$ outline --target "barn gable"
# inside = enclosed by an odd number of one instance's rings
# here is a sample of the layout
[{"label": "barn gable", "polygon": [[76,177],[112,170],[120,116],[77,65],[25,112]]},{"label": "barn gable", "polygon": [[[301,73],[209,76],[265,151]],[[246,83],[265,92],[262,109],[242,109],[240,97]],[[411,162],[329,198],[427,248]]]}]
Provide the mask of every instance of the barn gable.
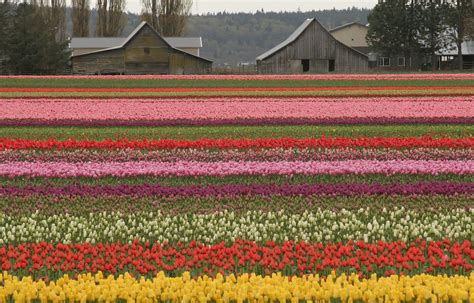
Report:
[{"label": "barn gable", "polygon": [[[96,74],[105,73],[136,74],[160,74],[209,73],[212,65],[212,61],[181,50],[174,47],[162,37],[146,22],[142,22],[123,42],[122,44],[118,46],[83,54],[72,56],[73,70],[76,73]],[[177,61],[176,57],[182,59]]]},{"label": "barn gable", "polygon": [[336,72],[365,72],[368,68],[368,59],[366,55],[351,48],[338,41],[315,19],[308,19],[286,40],[258,57],[257,58],[257,68],[260,73],[313,73]]}]

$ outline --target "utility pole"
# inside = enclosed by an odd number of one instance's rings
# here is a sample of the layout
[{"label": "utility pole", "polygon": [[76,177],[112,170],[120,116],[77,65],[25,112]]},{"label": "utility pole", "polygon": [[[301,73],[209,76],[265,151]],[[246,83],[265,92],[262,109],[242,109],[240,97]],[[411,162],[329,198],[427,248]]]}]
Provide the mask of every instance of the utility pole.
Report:
[{"label": "utility pole", "polygon": [[199,15],[199,11],[198,0],[196,0],[196,15]]}]

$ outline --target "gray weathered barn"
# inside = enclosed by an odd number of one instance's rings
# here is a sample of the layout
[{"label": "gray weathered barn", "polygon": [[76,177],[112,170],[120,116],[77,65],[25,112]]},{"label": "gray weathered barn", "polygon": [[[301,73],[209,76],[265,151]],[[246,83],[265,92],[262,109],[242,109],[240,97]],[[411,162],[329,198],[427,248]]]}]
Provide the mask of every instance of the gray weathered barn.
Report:
[{"label": "gray weathered barn", "polygon": [[286,40],[258,57],[257,58],[257,69],[259,73],[270,74],[282,74],[317,73],[336,72],[353,73],[368,72],[368,56],[336,40],[315,18],[307,20]]},{"label": "gray weathered barn", "polygon": [[[170,39],[163,38],[147,22],[142,22],[133,32],[118,45],[88,52],[75,53],[71,58],[73,73],[78,74],[206,74],[211,72],[212,65],[212,61],[201,57],[194,52],[176,47],[171,44],[181,42]],[[107,39],[107,42],[114,42],[113,39]]]}]

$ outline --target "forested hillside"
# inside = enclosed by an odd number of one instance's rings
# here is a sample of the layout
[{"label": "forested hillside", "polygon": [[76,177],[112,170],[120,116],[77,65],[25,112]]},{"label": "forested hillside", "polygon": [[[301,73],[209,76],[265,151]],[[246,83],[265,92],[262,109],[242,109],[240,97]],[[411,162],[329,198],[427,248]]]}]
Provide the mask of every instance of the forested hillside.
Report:
[{"label": "forested hillside", "polygon": [[[284,12],[278,13],[260,11],[255,14],[243,13],[223,13],[194,16],[190,16],[186,36],[202,36],[204,47],[200,55],[215,60],[215,66],[221,66],[225,64],[234,65],[241,63],[253,63],[258,55],[282,41],[298,27],[305,19],[315,17],[328,29],[350,22],[357,21],[365,24],[370,10],[366,9],[349,8],[342,10],[328,10],[305,12]],[[125,36],[133,30],[140,20],[138,15],[128,14],[128,22],[123,34]],[[93,28],[96,14],[93,10],[91,18],[91,33],[95,32]]]}]

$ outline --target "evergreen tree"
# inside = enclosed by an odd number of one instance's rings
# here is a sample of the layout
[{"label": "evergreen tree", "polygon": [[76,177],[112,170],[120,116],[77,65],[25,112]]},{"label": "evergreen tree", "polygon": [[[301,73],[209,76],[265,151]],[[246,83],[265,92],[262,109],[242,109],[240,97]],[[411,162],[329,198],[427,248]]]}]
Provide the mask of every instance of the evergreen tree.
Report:
[{"label": "evergreen tree", "polygon": [[6,43],[5,53],[8,58],[8,64],[12,72],[19,74],[54,73],[58,70],[66,68],[70,53],[66,51],[67,47],[67,42],[57,42],[55,37],[57,29],[48,27],[48,24],[34,8],[30,5],[23,3],[18,5],[13,13],[10,33],[7,38]]},{"label": "evergreen tree", "polygon": [[10,9],[10,5],[6,2],[4,3],[0,3],[0,58],[5,50],[8,33],[9,33],[10,21],[9,13]]},{"label": "evergreen tree", "polygon": [[422,7],[421,2],[416,0],[386,0],[378,3],[368,17],[369,24],[369,28],[367,36],[367,42],[376,50],[385,55],[390,56],[399,54],[403,54],[407,57],[413,57],[413,55],[420,52],[422,46],[420,42],[419,29],[422,25],[421,23]]},{"label": "evergreen tree", "polygon": [[447,34],[448,29],[446,17],[448,6],[445,1],[429,0],[423,3],[423,16],[424,16],[420,30],[420,36],[424,49],[432,58],[432,70],[435,71],[437,66],[437,54],[439,50],[447,48],[450,43]]}]

